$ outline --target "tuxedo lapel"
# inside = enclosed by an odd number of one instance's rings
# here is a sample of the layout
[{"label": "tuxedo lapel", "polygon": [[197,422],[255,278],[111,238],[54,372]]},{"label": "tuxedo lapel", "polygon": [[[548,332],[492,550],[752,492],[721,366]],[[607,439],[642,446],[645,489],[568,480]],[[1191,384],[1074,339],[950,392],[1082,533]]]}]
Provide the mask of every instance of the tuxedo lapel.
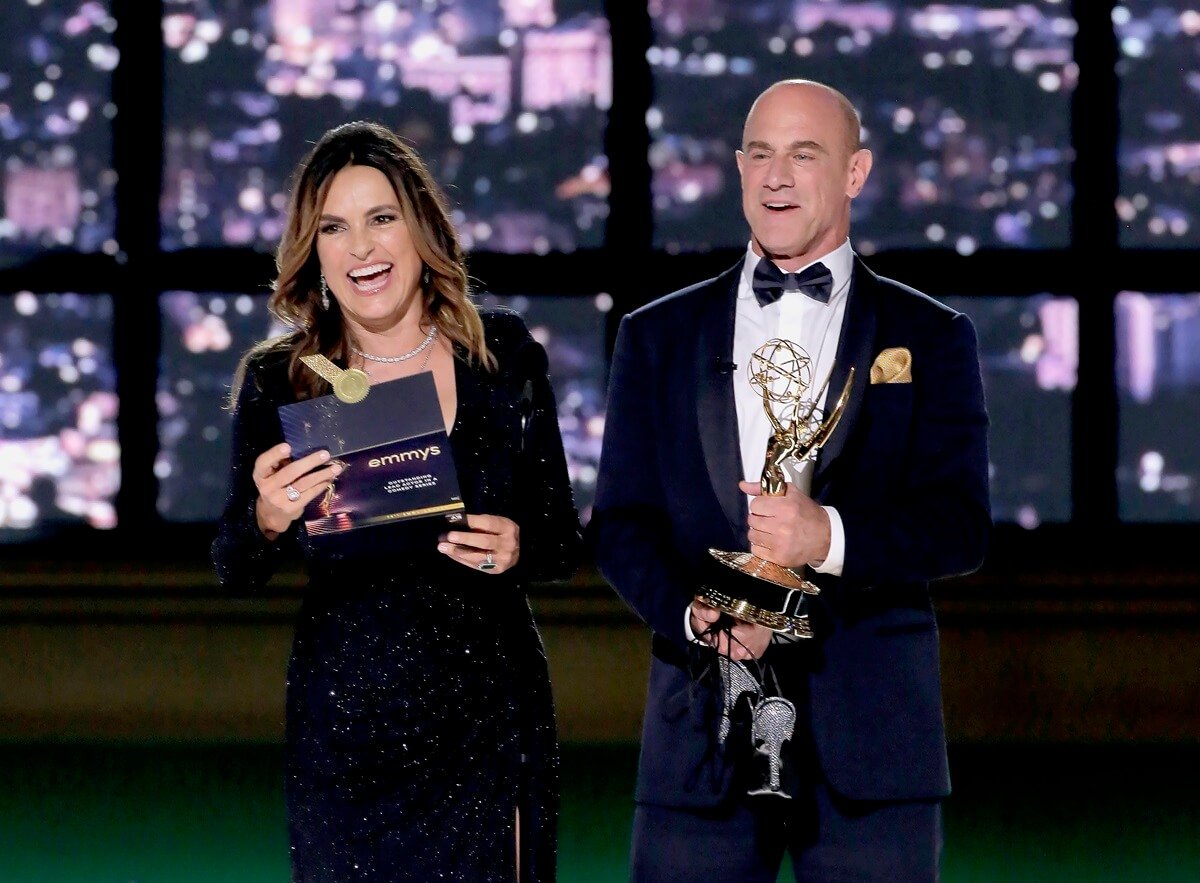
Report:
[{"label": "tuxedo lapel", "polygon": [[709,287],[700,319],[694,370],[697,386],[697,423],[709,479],[735,536],[740,538],[745,534],[748,511],[745,495],[737,488],[742,472],[741,455],[733,388],[733,373],[720,367],[732,363],[733,342],[738,278],[742,265],[740,261],[736,266],[715,279]]},{"label": "tuxedo lapel", "polygon": [[828,479],[827,472],[842,450],[857,418],[868,385],[876,329],[878,285],[875,275],[856,256],[854,265],[845,318],[825,404],[827,414],[845,385],[851,366],[855,369],[853,384],[847,406],[834,432],[819,453],[813,479],[812,493],[815,498],[822,499]]}]

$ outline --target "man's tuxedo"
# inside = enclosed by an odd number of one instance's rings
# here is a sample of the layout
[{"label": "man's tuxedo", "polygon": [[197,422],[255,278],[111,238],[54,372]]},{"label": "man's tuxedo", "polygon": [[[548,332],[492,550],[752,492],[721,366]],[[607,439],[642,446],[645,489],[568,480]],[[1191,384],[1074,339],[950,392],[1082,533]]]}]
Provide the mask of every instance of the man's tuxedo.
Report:
[{"label": "man's tuxedo", "polygon": [[[846,536],[842,576],[814,576],[822,593],[809,601],[816,639],[771,647],[765,657],[784,683],[807,685],[797,690],[798,732],[810,733],[820,773],[835,793],[857,801],[937,799],[949,791],[941,701],[937,632],[928,589],[929,580],[971,571],[981,563],[989,530],[987,423],[975,335],[969,320],[904,285],[878,277],[856,258],[831,389],[840,392],[852,365],[856,372],[846,413],[820,455],[813,476],[812,497],[839,511]],[[698,809],[720,805],[730,790],[733,769],[713,747],[719,682],[696,674],[715,654],[686,640],[683,617],[709,566],[708,548],[747,549],[747,502],[738,485],[742,471],[730,370],[739,264],[720,276],[668,296],[626,316],[620,326],[612,368],[606,429],[592,532],[601,572],[653,631],[652,662],[637,791],[639,804]],[[881,350],[904,347],[911,355],[911,382],[871,383],[871,367]]]}]

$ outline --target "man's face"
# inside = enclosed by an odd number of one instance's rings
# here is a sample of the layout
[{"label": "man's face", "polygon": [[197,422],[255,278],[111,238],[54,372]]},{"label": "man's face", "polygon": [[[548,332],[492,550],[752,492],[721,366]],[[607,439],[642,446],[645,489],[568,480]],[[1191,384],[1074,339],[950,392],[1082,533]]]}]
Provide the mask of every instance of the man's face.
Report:
[{"label": "man's face", "polygon": [[850,200],[860,193],[871,167],[871,153],[865,149],[851,152],[847,117],[835,96],[817,86],[792,84],[775,87],[760,98],[746,121],[742,150],[737,152],[737,163],[741,178],[744,213],[751,229],[754,251],[771,258],[785,271],[792,271],[840,246],[849,233]]}]

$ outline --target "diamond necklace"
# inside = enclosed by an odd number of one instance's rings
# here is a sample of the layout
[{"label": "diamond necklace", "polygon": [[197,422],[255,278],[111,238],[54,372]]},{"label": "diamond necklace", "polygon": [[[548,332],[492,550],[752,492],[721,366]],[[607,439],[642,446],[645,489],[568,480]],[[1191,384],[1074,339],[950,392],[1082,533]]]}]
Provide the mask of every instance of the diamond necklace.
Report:
[{"label": "diamond necklace", "polygon": [[434,340],[437,334],[438,326],[434,325],[420,344],[406,353],[393,357],[381,356],[367,353],[351,345],[351,350],[360,357],[373,362],[391,364],[407,361],[425,350]]}]

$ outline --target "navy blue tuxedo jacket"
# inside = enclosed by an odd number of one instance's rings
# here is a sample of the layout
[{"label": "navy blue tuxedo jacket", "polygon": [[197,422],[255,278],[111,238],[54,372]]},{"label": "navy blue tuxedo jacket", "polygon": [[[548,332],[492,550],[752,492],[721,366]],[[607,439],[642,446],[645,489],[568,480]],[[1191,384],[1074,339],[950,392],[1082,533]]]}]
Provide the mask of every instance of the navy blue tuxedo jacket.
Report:
[{"label": "navy blue tuxedo jacket", "polygon": [[[991,523],[988,495],[987,422],[975,333],[968,318],[905,286],[879,277],[856,258],[831,389],[840,392],[853,365],[855,381],[845,415],[818,458],[811,491],[814,498],[839,510],[846,532],[845,563],[841,577],[815,576],[822,593],[809,601],[816,639],[768,649],[770,664],[783,674],[804,653],[809,700],[802,700],[797,713],[807,715],[821,772],[836,792],[856,800],[932,799],[950,793],[941,700],[937,630],[928,590],[929,580],[972,571],[981,564]],[[620,325],[611,373],[606,430],[591,530],[600,571],[652,630],[652,661],[637,792],[638,802],[677,807],[706,807],[721,803],[730,787],[729,762],[713,752],[716,688],[712,679],[693,684],[693,672],[709,651],[686,641],[683,614],[700,584],[710,548],[747,549],[747,500],[738,488],[741,461],[731,373],[725,367],[731,360],[739,264],[720,276],[660,299],[626,316]],[[912,354],[911,383],[870,384],[870,368],[882,349],[905,346]]]}]

